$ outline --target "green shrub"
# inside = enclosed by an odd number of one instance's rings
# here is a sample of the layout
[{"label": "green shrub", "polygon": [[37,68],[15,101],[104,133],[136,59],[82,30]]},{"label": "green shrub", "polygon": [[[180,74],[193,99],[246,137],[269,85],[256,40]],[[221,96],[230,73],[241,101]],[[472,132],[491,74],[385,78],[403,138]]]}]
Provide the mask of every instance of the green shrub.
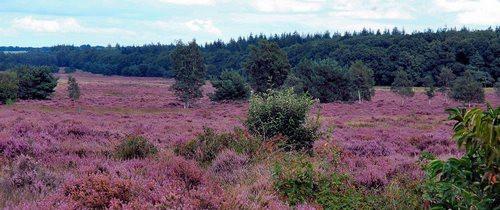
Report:
[{"label": "green shrub", "polygon": [[250,94],[250,88],[243,78],[239,73],[232,71],[224,71],[217,80],[212,81],[213,86],[217,89],[214,94],[210,96],[211,100],[215,101],[230,100],[244,100],[249,98]]},{"label": "green shrub", "polygon": [[25,66],[16,70],[17,75],[19,80],[19,90],[18,94],[19,98],[24,99],[47,99],[54,92],[57,85],[57,78],[52,77],[52,70],[48,67],[31,67]]},{"label": "green shrub", "polygon": [[185,157],[189,159],[193,159],[200,163],[201,165],[206,166],[210,164],[220,152],[227,149],[231,149],[239,154],[246,154],[250,156],[256,152],[260,145],[260,141],[245,134],[242,130],[237,128],[231,133],[216,133],[212,128],[204,128],[203,133],[199,134],[196,138],[189,141],[186,144],[178,145],[174,150],[177,154]]},{"label": "green shrub", "polygon": [[425,167],[426,178],[424,188],[424,199],[430,202],[432,207],[438,209],[494,209],[500,205],[500,188],[498,180],[499,176],[498,172],[499,170],[498,165],[500,161],[500,154],[498,149],[500,146],[499,135],[500,137],[500,123],[499,119],[500,107],[494,109],[488,106],[488,110],[474,109],[470,110],[460,109],[451,109],[447,110],[450,114],[449,119],[457,121],[454,127],[454,133],[453,137],[457,142],[460,147],[465,147],[465,154],[460,158],[450,158],[445,161],[437,159],[432,159]]},{"label": "green shrub", "polygon": [[451,97],[456,100],[465,103],[469,103],[474,102],[479,103],[483,102],[485,97],[484,90],[482,84],[475,79],[471,72],[466,71],[463,76],[457,78],[453,83],[451,89]]},{"label": "green shrub", "polygon": [[15,73],[13,72],[0,72],[0,102],[6,104],[8,103],[6,102],[12,102],[16,100],[18,91],[19,89],[17,77]]},{"label": "green shrub", "polygon": [[271,91],[266,94],[253,96],[250,101],[250,105],[246,124],[250,132],[262,136],[266,139],[273,137],[280,134],[287,137],[287,148],[292,149],[307,149],[311,148],[312,144],[318,137],[318,133],[319,123],[307,123],[307,115],[315,101],[305,94],[299,95],[295,94],[292,89],[288,89],[280,91]]},{"label": "green shrub", "polygon": [[157,148],[152,144],[145,138],[141,136],[127,136],[123,141],[116,149],[115,153],[118,158],[123,159],[127,159],[144,158],[148,156],[157,152]]},{"label": "green shrub", "polygon": [[314,165],[308,160],[306,155],[293,154],[287,156],[281,161],[275,164],[272,170],[273,180],[273,185],[276,191],[287,200],[290,205],[295,205],[307,202],[310,203],[316,203],[322,206],[326,209],[359,209],[363,203],[363,193],[352,184],[350,178],[346,175],[337,173],[323,174],[314,169]]}]

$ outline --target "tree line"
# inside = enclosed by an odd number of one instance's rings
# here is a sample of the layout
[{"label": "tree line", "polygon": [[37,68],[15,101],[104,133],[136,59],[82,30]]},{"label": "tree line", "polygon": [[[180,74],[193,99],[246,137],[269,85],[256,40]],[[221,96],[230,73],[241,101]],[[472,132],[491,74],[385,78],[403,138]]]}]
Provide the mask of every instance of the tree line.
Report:
[{"label": "tree line", "polygon": [[[443,67],[449,68],[455,75],[463,75],[466,70],[470,71],[476,79],[485,86],[492,87],[500,75],[500,27],[482,30],[454,29],[427,30],[420,32],[409,33],[395,28],[391,30],[375,31],[365,29],[359,32],[347,33],[342,34],[329,32],[303,35],[296,32],[270,36],[262,35],[251,35],[247,37],[241,37],[225,42],[219,40],[208,43],[200,47],[206,70],[206,77],[218,76],[225,71],[239,71],[246,77],[245,68],[245,61],[251,53],[251,47],[257,44],[261,40],[267,40],[278,45],[286,54],[291,67],[297,67],[304,59],[315,60],[334,60],[339,66],[346,67],[357,61],[361,61],[369,68],[373,70],[376,85],[391,86],[398,71],[404,71],[414,80],[415,86],[424,86],[424,77],[429,76],[436,79]],[[175,76],[173,60],[170,55],[174,52],[177,44],[152,44],[141,46],[96,46],[84,45],[80,46],[62,45],[52,47],[36,48],[21,48],[27,53],[0,53],[0,70],[5,70],[20,65],[69,67],[100,74],[111,75],[161,77],[171,77]],[[5,51],[18,49],[13,47],[2,47]]]}]

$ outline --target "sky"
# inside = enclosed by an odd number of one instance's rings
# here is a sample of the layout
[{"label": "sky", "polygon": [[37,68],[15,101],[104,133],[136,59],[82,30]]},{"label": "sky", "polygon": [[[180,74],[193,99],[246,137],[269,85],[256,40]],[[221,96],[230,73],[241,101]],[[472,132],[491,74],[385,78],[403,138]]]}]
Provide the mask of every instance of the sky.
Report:
[{"label": "sky", "polygon": [[196,39],[199,44],[220,39],[224,41],[251,34],[271,34],[296,31],[302,34],[328,31],[333,32],[341,32],[368,29],[390,29],[397,27],[408,32],[430,29],[467,27],[473,29],[482,29],[500,26],[500,0],[290,0],[0,0],[0,46],[28,46],[37,47],[64,44],[80,45],[84,44],[97,45],[139,45],[155,43],[169,44],[178,40],[189,40]]}]

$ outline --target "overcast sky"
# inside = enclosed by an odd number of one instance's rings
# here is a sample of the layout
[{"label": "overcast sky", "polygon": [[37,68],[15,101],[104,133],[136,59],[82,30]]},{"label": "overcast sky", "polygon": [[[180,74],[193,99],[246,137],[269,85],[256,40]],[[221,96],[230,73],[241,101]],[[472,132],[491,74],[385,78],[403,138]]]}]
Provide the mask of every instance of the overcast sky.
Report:
[{"label": "overcast sky", "polygon": [[0,46],[50,46],[58,44],[80,44],[103,45],[118,43],[124,45],[140,45],[150,43],[170,43],[178,39],[187,40],[195,38],[201,43],[221,39],[225,41],[235,37],[261,33],[268,34],[287,32],[311,33],[328,31],[339,32],[359,30],[363,28],[382,29],[397,27],[403,28],[408,32],[429,28],[434,29],[446,27],[467,27],[477,29],[500,26],[500,0],[327,0],[151,0],[0,0]]}]

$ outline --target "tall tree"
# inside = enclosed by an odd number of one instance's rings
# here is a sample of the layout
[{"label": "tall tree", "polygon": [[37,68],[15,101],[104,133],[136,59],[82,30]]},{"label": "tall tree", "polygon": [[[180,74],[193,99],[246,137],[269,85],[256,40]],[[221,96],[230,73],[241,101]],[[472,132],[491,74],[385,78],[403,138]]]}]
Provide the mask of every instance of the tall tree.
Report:
[{"label": "tall tree", "polygon": [[446,100],[449,94],[449,89],[452,83],[456,78],[456,76],[450,68],[444,67],[442,67],[437,77],[439,89],[440,92],[442,92]]},{"label": "tall tree", "polygon": [[172,70],[175,76],[176,81],[173,87],[173,89],[178,97],[184,102],[184,107],[188,108],[193,101],[202,97],[201,87],[205,84],[205,78],[206,70],[202,53],[195,40],[194,40],[186,45],[180,41],[177,44],[175,50],[171,53],[172,66]]},{"label": "tall tree", "polygon": [[373,87],[375,83],[374,78],[374,74],[372,69],[367,67],[362,61],[357,61],[351,65],[349,70],[350,70],[351,75],[353,78],[354,85],[357,92],[359,103],[360,101],[360,104],[363,99],[369,101],[374,94],[375,92]]},{"label": "tall tree", "polygon": [[391,86],[391,91],[401,96],[402,98],[402,106],[404,103],[404,98],[407,97],[413,97],[414,93],[413,87],[414,83],[410,76],[402,69],[396,72],[395,73],[395,78]]},{"label": "tall tree", "polygon": [[275,89],[281,87],[289,74],[291,67],[286,53],[282,50],[279,47],[276,43],[265,40],[260,40],[257,46],[250,46],[250,52],[244,66],[250,77],[250,84],[255,91],[260,92],[265,92],[271,89]]},{"label": "tall tree", "polygon": [[4,104],[10,101],[15,101],[17,98],[18,90],[19,90],[17,77],[15,73],[13,72],[0,72],[0,103],[4,103]]},{"label": "tall tree", "polygon": [[431,104],[431,100],[435,95],[435,82],[432,76],[430,75],[424,76],[422,84],[424,85],[425,89],[426,92],[425,92],[428,97],[428,101],[429,105]]}]

